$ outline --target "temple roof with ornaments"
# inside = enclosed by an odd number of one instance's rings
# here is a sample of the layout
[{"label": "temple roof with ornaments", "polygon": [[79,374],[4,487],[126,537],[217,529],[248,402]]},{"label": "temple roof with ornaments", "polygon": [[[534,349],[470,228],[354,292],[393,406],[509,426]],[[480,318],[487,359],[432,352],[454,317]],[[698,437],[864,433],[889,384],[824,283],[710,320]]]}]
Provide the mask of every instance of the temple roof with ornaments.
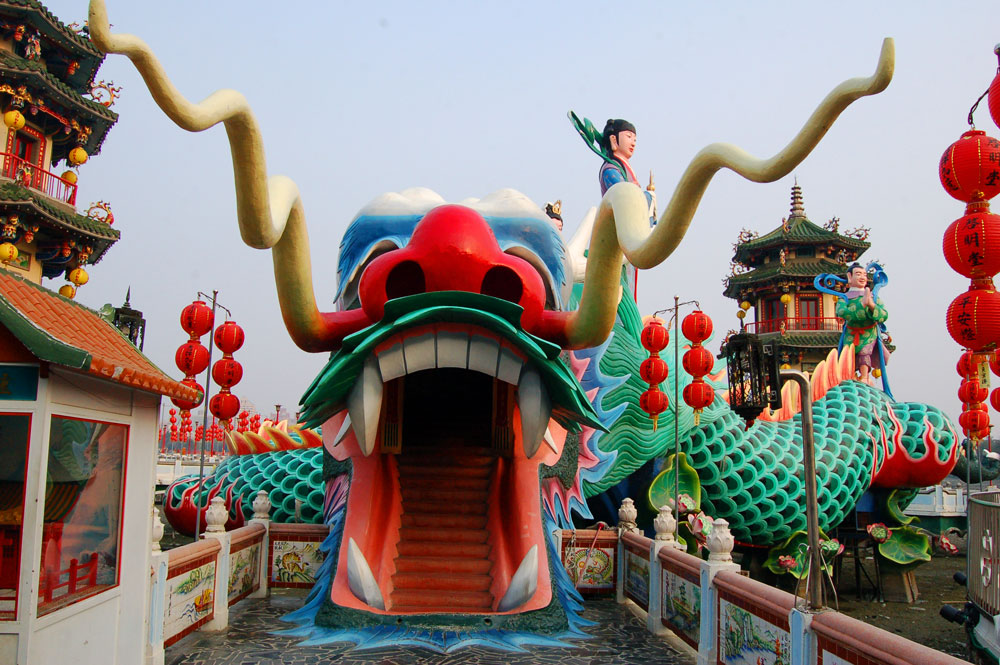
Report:
[{"label": "temple roof with ornaments", "polygon": [[733,272],[725,281],[724,296],[742,300],[749,290],[794,284],[811,285],[813,278],[820,273],[843,273],[848,264],[856,259],[870,247],[867,229],[859,228],[842,235],[839,231],[839,219],[833,218],[823,226],[811,222],[805,214],[801,187],[796,183],[792,188],[790,213],[777,228],[763,235],[744,229],[734,247]]}]

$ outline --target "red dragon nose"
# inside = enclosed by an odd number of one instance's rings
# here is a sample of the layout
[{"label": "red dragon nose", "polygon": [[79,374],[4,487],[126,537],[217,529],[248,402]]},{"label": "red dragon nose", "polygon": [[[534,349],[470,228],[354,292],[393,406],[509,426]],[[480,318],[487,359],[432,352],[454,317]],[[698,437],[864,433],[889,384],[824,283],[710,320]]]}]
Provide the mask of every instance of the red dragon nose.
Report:
[{"label": "red dragon nose", "polygon": [[359,293],[363,311],[373,321],[382,320],[386,300],[427,292],[448,291],[463,291],[493,296],[518,304],[523,308],[522,325],[529,333],[537,328],[545,304],[545,288],[541,277],[527,261],[502,252],[491,229],[483,217],[472,209],[458,205],[444,205],[429,211],[417,225],[408,244],[403,248],[389,252],[375,259],[365,270],[360,280]]}]

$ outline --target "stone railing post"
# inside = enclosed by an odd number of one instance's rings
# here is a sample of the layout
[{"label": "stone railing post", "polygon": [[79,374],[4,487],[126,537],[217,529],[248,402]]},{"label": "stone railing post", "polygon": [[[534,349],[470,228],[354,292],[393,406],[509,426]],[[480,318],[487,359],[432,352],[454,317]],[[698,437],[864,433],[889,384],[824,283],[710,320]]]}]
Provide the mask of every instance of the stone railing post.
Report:
[{"label": "stone railing post", "polygon": [[701,596],[701,615],[697,665],[709,665],[717,662],[716,645],[718,596],[713,583],[714,576],[721,571],[739,572],[740,566],[734,563],[731,555],[735,542],[727,521],[720,518],[713,521],[711,533],[706,537],[706,546],[709,551],[709,559],[701,564],[700,580]]},{"label": "stone railing post", "polygon": [[216,496],[212,499],[205,516],[206,531],[203,537],[207,539],[215,539],[219,541],[220,548],[217,554],[215,570],[215,588],[213,597],[214,609],[213,619],[204,625],[202,629],[211,632],[220,631],[228,627],[229,606],[228,601],[228,586],[230,571],[230,562],[231,540],[230,535],[224,529],[229,516],[223,497]]},{"label": "stone railing post", "polygon": [[619,522],[617,527],[618,535],[617,552],[616,597],[617,603],[624,603],[626,599],[624,593],[624,583],[625,575],[624,571],[625,551],[621,536],[625,533],[639,532],[636,522],[637,516],[637,510],[632,499],[627,497],[623,500],[618,512]]},{"label": "stone railing post", "polygon": [[267,491],[259,490],[252,504],[254,512],[250,522],[260,524],[264,527],[264,533],[260,551],[260,559],[258,569],[258,576],[259,584],[258,589],[250,594],[249,598],[266,598],[270,594],[269,577],[270,525],[269,513],[272,507]]},{"label": "stone railing post", "polygon": [[166,583],[169,561],[169,555],[161,550],[160,541],[164,534],[164,525],[160,517],[159,511],[154,504],[151,508],[152,531],[151,540],[151,569],[149,601],[147,607],[147,615],[144,622],[146,629],[145,665],[163,665],[165,659],[163,642]]},{"label": "stone railing post", "polygon": [[658,555],[660,550],[665,547],[683,549],[682,545],[675,539],[674,534],[677,523],[668,505],[662,505],[654,522],[655,538],[650,549],[650,568],[649,601],[647,617],[647,628],[651,633],[660,635],[672,632],[662,622],[662,605],[663,599],[662,566]]}]

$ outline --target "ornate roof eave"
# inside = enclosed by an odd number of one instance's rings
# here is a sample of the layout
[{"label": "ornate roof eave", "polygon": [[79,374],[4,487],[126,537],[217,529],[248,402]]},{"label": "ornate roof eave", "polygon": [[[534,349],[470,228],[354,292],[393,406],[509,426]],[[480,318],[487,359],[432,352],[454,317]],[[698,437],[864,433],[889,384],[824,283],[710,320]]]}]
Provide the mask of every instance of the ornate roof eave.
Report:
[{"label": "ornate roof eave", "polygon": [[737,293],[744,288],[762,286],[774,281],[785,281],[801,279],[810,281],[817,275],[825,273],[843,273],[846,269],[846,265],[826,258],[817,259],[793,259],[783,266],[774,262],[750,271],[729,277],[724,294],[728,297],[738,297],[730,294]]},{"label": "ornate roof eave", "polygon": [[72,78],[84,85],[91,80],[105,57],[97,48],[90,39],[76,32],[63,23],[37,0],[0,0],[0,15],[23,19],[25,23],[32,25],[45,37],[58,44],[77,59],[81,67]]},{"label": "ornate roof eave", "polygon": [[[799,222],[791,232],[786,232],[780,227],[765,235],[737,246],[734,256],[735,261],[747,263],[749,253],[786,246],[814,246],[831,245],[839,249],[855,250],[860,254],[871,247],[869,242],[823,229],[805,218]],[[798,228],[806,223],[811,227],[809,235],[793,233]]]},{"label": "ornate roof eave", "polygon": [[797,275],[777,274],[752,283],[735,281],[731,276],[722,295],[738,300],[742,299],[742,294],[749,290],[753,291],[768,290],[778,291],[785,285],[797,284],[800,288],[804,286],[812,286],[815,276],[805,275]]},{"label": "ornate roof eave", "polygon": [[116,123],[119,115],[102,104],[85,98],[66,84],[44,70],[40,64],[0,51],[0,84],[4,83],[14,88],[22,84],[31,91],[36,91],[31,98],[36,99],[40,94],[48,102],[55,102],[65,109],[65,114],[81,124],[91,127],[91,132],[84,147],[90,155],[99,154],[101,145],[111,127]]},{"label": "ornate roof eave", "polygon": [[62,297],[39,285],[0,269],[0,323],[37,359],[143,391],[188,400],[197,398],[199,391],[169,377],[129,342],[119,331],[96,312],[74,301]]},{"label": "ornate roof eave", "polygon": [[9,181],[0,183],[0,207],[15,208],[20,212],[33,213],[45,219],[51,225],[63,229],[92,244],[94,251],[91,255],[90,264],[97,264],[105,253],[120,237],[120,232],[112,228],[104,222],[60,209],[57,205],[45,200],[43,195]]},{"label": "ornate roof eave", "polygon": [[829,331],[796,331],[783,333],[765,333],[760,335],[761,339],[776,342],[780,348],[799,348],[804,349],[833,348],[838,346],[841,333]]}]

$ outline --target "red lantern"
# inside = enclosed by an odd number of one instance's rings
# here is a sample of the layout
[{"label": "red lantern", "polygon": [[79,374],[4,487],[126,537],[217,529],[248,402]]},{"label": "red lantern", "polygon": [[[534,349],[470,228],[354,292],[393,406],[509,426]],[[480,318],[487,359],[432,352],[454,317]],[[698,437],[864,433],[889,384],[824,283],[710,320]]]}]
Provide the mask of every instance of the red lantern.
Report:
[{"label": "red lantern", "polygon": [[179,346],[175,354],[175,362],[177,366],[185,375],[192,376],[198,375],[205,370],[209,363],[209,349],[203,345],[196,339],[195,339]]},{"label": "red lantern", "polygon": [[943,253],[950,267],[958,273],[966,277],[975,278],[991,277],[1000,272],[1000,215],[992,214],[987,210],[967,214],[952,223],[944,233],[943,246]]},{"label": "red lantern", "polygon": [[683,390],[683,398],[686,404],[692,408],[698,410],[704,409],[711,405],[714,400],[714,389],[707,383],[700,379],[696,379]]},{"label": "red lantern", "polygon": [[240,363],[231,357],[228,356],[221,359],[214,364],[212,370],[212,377],[216,384],[223,388],[229,388],[239,383],[243,375],[243,369]]},{"label": "red lantern", "polygon": [[649,319],[640,334],[641,345],[651,353],[658,353],[666,347],[669,342],[669,331],[664,325],[664,320],[654,316]]},{"label": "red lantern", "polygon": [[977,372],[977,362],[974,355],[971,351],[965,351],[959,359],[956,369],[960,377],[967,378],[976,374]]},{"label": "red lantern", "polygon": [[971,378],[963,381],[959,389],[958,394],[960,401],[964,403],[979,403],[983,402],[987,399],[989,392],[987,388],[980,386],[977,378]]},{"label": "red lantern", "polygon": [[958,141],[952,144],[943,154],[939,166],[939,174],[942,185],[948,194],[961,201],[968,203],[975,201],[992,199],[1000,190],[1000,142],[979,130],[970,130],[963,133]]},{"label": "red lantern", "polygon": [[227,420],[233,417],[239,412],[240,406],[239,398],[235,395],[229,392],[220,392],[211,398],[209,405],[209,409],[213,415],[222,420]]},{"label": "red lantern", "polygon": [[658,385],[664,381],[668,376],[669,371],[667,363],[663,359],[658,356],[651,356],[642,362],[639,369],[640,376],[645,383],[652,385]]},{"label": "red lantern", "polygon": [[198,338],[209,332],[212,328],[214,320],[212,309],[207,306],[205,302],[200,300],[194,302],[183,309],[180,317],[180,321],[182,329],[194,338]]},{"label": "red lantern", "polygon": [[[998,67],[998,71],[989,88],[988,93],[988,104],[989,110],[995,124],[1000,125],[1000,67]],[[998,56],[1000,60],[1000,53],[995,52]]]},{"label": "red lantern", "polygon": [[975,352],[992,350],[1000,339],[1000,296],[989,283],[989,288],[975,288],[975,282],[973,288],[962,294],[951,303],[947,311],[946,322],[949,333],[957,343]]},{"label": "red lantern", "polygon": [[240,326],[233,321],[229,320],[224,323],[215,330],[214,338],[216,347],[227,354],[231,354],[238,350],[243,344],[245,339],[244,332]]},{"label": "red lantern", "polygon": [[990,421],[988,413],[980,411],[977,404],[976,407],[962,413],[959,418],[959,423],[963,430],[970,433],[974,432],[978,432],[989,427]]},{"label": "red lantern", "polygon": [[639,402],[640,408],[654,418],[654,430],[655,428],[655,420],[657,416],[668,408],[668,399],[665,393],[656,387],[651,387],[641,394]]},{"label": "red lantern", "polygon": [[[172,398],[171,401],[177,407],[185,411],[189,411],[197,407],[202,403],[204,396],[204,389],[194,378],[188,377],[181,381],[181,384],[194,388],[199,391],[200,395],[196,400],[190,401],[183,400],[179,398]],[[171,413],[175,410],[171,409]]]},{"label": "red lantern", "polygon": [[990,403],[994,410],[1000,412],[1000,388],[996,388],[998,389],[994,389],[990,396]]},{"label": "red lantern", "polygon": [[713,368],[715,359],[710,351],[701,345],[693,347],[684,354],[682,362],[684,368],[692,377],[701,377],[709,373]]},{"label": "red lantern", "polygon": [[713,325],[711,319],[700,310],[695,310],[684,318],[681,324],[681,329],[684,336],[694,344],[698,344],[706,340],[711,336],[713,329]]}]

